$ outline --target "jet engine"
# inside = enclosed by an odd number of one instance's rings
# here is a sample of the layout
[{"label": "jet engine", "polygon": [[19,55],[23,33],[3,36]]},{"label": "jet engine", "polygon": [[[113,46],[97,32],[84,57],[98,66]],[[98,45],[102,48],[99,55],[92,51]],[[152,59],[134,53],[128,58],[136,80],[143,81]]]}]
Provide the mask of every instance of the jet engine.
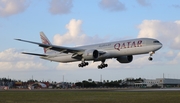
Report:
[{"label": "jet engine", "polygon": [[128,63],[132,62],[133,58],[133,56],[131,55],[127,56],[121,56],[117,58],[117,62],[118,61],[121,63]]},{"label": "jet engine", "polygon": [[85,50],[85,51],[82,56],[84,56],[82,57],[86,60],[90,60],[97,59],[99,57],[99,53],[98,50],[90,49],[92,50]]}]

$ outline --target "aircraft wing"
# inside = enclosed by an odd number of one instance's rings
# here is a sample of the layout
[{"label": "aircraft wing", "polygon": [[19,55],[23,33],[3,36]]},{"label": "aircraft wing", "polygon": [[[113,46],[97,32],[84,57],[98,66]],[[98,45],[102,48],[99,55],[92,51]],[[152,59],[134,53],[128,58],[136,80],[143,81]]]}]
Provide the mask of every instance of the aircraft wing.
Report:
[{"label": "aircraft wing", "polygon": [[44,54],[39,54],[33,53],[22,52],[22,54],[25,54],[38,56],[49,56]]},{"label": "aircraft wing", "polygon": [[84,51],[83,49],[72,48],[60,46],[46,44],[35,42],[25,40],[19,39],[14,39],[16,40],[30,43],[39,45],[41,47],[47,48],[53,50],[64,53],[70,53],[68,52],[73,53],[78,53]]}]

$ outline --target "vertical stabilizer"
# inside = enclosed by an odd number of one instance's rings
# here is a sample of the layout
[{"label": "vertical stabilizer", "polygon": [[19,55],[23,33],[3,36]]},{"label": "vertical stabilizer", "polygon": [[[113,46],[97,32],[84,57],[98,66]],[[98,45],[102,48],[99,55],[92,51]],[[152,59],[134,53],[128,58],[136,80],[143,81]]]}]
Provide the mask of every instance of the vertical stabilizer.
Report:
[{"label": "vertical stabilizer", "polygon": [[[43,32],[40,32],[40,37],[42,41],[43,44],[51,45],[51,43]],[[44,53],[47,53],[47,51],[51,51],[47,48],[44,48]]]}]

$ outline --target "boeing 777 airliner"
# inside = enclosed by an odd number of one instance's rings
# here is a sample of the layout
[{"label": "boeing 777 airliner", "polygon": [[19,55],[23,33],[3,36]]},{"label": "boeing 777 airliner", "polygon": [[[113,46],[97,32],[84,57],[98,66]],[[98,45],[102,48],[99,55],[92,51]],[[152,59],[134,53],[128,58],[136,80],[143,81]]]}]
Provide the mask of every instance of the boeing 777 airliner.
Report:
[{"label": "boeing 777 airliner", "polygon": [[44,54],[31,53],[23,52],[21,53],[31,55],[40,56],[40,58],[52,61],[60,62],[65,63],[70,62],[81,61],[81,63],[77,66],[82,67],[87,66],[89,63],[86,61],[92,61],[96,62],[97,61],[101,61],[101,63],[102,64],[98,65],[98,69],[100,69],[104,68],[108,66],[108,64],[105,64],[105,60],[108,59],[115,58],[118,62],[123,63],[130,63],[133,59],[133,55],[144,54],[150,54],[149,60],[152,61],[152,55],[158,50],[162,47],[162,45],[158,40],[150,38],[140,38],[128,40],[118,41],[103,43],[90,45],[75,47],[66,47],[62,46],[52,45],[48,39],[44,34],[43,32],[40,32],[40,36],[42,41],[42,43],[34,42],[20,39],[16,39],[16,40],[30,43],[39,45],[40,47],[44,48]]}]

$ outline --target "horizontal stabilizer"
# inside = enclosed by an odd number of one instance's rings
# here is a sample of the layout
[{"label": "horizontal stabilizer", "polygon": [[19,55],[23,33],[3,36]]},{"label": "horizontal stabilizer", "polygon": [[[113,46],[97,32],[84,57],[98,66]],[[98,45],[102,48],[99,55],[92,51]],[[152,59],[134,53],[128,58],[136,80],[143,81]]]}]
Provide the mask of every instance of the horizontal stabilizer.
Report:
[{"label": "horizontal stabilizer", "polygon": [[22,54],[25,54],[38,56],[49,56],[44,54],[39,54],[33,53],[22,52]]}]

